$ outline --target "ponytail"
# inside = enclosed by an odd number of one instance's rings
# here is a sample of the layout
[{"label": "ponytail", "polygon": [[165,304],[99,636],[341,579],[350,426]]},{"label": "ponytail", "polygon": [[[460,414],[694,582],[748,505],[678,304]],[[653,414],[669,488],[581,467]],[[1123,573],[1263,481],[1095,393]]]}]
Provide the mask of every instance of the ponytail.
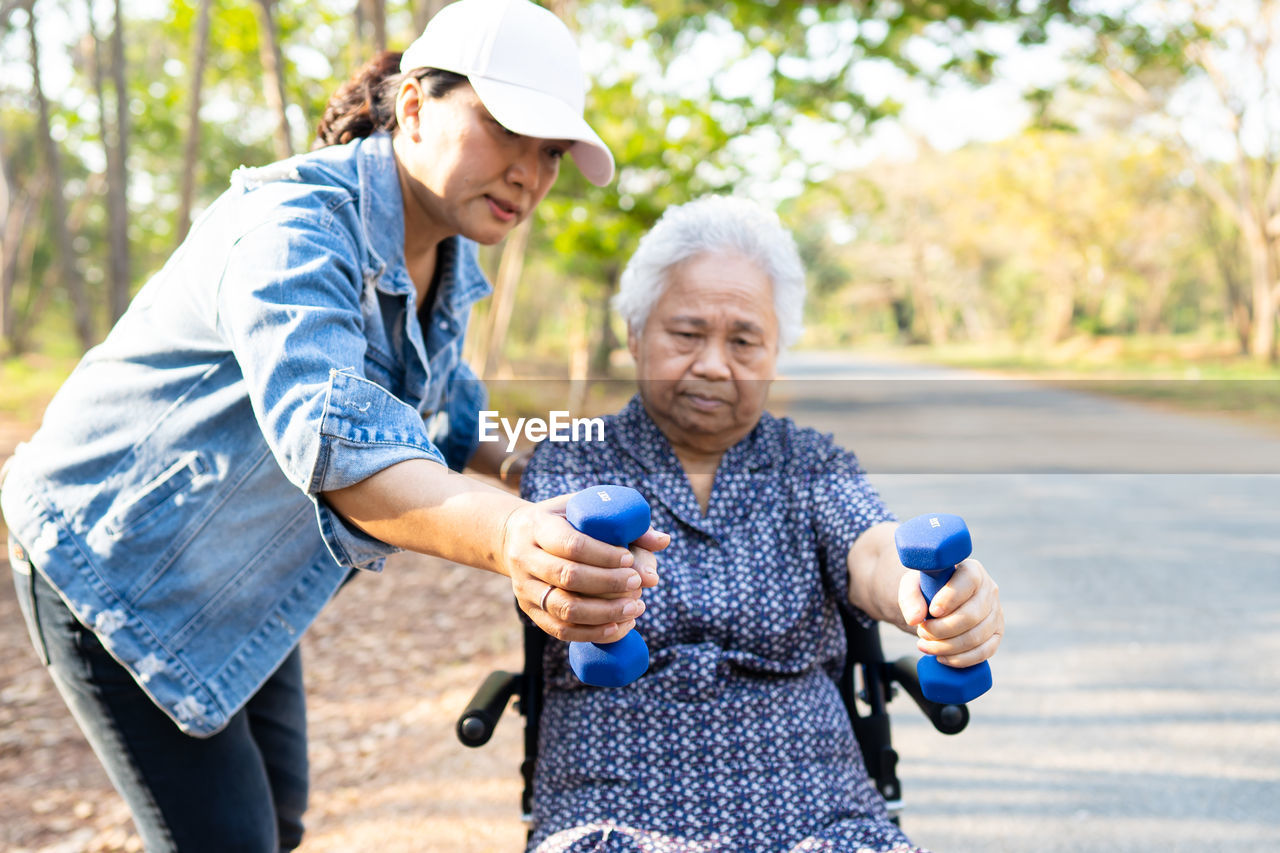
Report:
[{"label": "ponytail", "polygon": [[401,52],[384,51],[360,68],[331,95],[317,129],[312,150],[346,143],[379,131],[394,132],[397,127],[396,99],[401,86],[406,79],[415,77],[424,83],[424,92],[428,98],[440,98],[467,80],[465,76],[442,70],[425,68],[402,73],[399,69]]}]

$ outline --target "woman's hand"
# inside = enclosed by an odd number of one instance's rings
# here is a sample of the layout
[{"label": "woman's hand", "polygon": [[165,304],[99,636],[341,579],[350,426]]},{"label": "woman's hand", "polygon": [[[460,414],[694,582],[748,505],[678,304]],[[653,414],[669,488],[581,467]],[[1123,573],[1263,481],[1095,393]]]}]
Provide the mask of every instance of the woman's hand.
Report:
[{"label": "woman's hand", "polygon": [[651,529],[628,549],[602,543],[574,529],[564,517],[569,495],[534,504],[525,504],[510,512],[503,526],[501,557],[520,607],[538,626],[552,636],[565,641],[611,642],[619,639],[635,626],[635,619],[645,610],[640,591],[658,584],[655,553],[669,545],[670,536]]},{"label": "woman's hand", "polygon": [[671,537],[651,529],[628,549],[609,545],[577,532],[564,517],[569,495],[532,505],[508,492],[455,473],[434,462],[420,459],[397,463],[352,486],[323,494],[331,507],[359,529],[388,544],[509,575],[520,607],[542,629],[555,638],[571,641],[611,642],[624,636],[644,609],[639,592],[658,583],[654,553],[668,546]]},{"label": "woman's hand", "polygon": [[907,625],[916,629],[919,651],[936,656],[942,664],[955,667],[972,666],[994,655],[1001,641],[1004,630],[1004,615],[1000,604],[998,586],[978,560],[969,557],[956,566],[954,574],[929,605],[920,589],[918,572],[905,569],[899,585],[898,603]]}]

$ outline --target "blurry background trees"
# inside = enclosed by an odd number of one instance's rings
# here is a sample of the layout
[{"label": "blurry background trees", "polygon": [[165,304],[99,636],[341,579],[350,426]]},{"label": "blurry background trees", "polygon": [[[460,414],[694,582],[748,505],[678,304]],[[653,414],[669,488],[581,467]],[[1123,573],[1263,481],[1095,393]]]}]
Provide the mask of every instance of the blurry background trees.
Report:
[{"label": "blurry background trees", "polygon": [[[1274,0],[1130,4],[1016,3],[994,0],[815,3],[679,2],[675,0],[555,0],[547,4],[576,30],[592,79],[589,118],[614,151],[620,168],[612,185],[595,189],[569,166],[532,222],[481,256],[499,290],[473,320],[468,356],[489,375],[540,370],[572,376],[605,375],[625,332],[607,313],[622,265],[663,208],[707,192],[740,192],[775,205],[798,238],[811,272],[808,345],[894,344],[1050,347],[1090,340],[1160,336],[1274,361],[1280,288],[1280,4]],[[376,49],[406,47],[442,0],[0,0],[0,354],[78,353],[102,337],[131,295],[164,260],[235,168],[305,151],[328,93]],[[1014,106],[982,107],[982,92],[1024,94]]]}]

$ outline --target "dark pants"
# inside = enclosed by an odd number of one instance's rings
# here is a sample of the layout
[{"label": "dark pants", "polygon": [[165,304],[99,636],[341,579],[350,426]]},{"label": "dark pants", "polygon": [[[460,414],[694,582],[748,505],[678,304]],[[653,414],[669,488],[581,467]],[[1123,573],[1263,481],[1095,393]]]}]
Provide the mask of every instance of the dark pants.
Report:
[{"label": "dark pants", "polygon": [[304,694],[300,651],[296,649],[223,731],[204,739],[187,736],[157,708],[91,631],[81,625],[48,582],[24,560],[21,549],[9,548],[19,603],[34,643],[58,689],[129,809],[148,853],[208,851],[290,851],[301,843],[308,788]]}]

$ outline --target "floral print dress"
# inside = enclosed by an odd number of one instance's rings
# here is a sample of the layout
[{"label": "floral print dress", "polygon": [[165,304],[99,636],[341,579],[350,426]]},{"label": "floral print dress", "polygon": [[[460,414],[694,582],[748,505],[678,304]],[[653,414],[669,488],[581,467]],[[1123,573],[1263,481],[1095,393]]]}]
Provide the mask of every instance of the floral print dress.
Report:
[{"label": "floral print dress", "polygon": [[565,851],[916,851],[887,815],[883,801],[868,778],[837,686],[847,646],[838,608],[848,598],[847,553],[860,532],[891,517],[852,453],[835,446],[831,437],[766,414],[748,436],[725,453],[716,472],[709,510],[704,516],[673,450],[636,397],[620,413],[606,418],[604,440],[540,444],[522,478],[524,497],[537,501],[605,482],[632,486],[649,500],[655,527],[672,534],[672,545],[658,555],[660,585],[643,593],[647,607],[636,626],[650,648],[650,669],[638,681],[619,689],[583,686],[567,666],[567,644],[549,640],[544,661],[546,683],[530,851]]}]

